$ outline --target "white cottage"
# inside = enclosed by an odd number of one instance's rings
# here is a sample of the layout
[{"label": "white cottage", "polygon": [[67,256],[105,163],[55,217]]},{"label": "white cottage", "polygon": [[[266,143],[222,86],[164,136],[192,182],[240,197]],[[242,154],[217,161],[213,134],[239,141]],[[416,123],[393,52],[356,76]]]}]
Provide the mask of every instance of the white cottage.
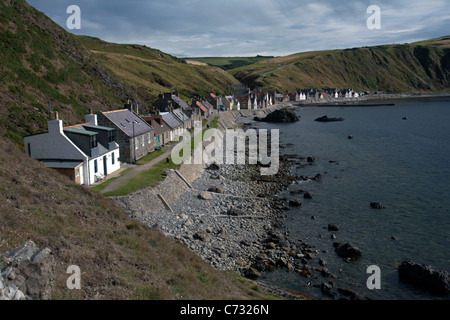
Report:
[{"label": "white cottage", "polygon": [[113,135],[114,129],[95,125],[90,123],[87,115],[87,123],[63,128],[63,121],[58,119],[58,114],[55,113],[54,119],[48,121],[48,132],[40,134],[24,137],[25,150],[28,156],[40,161],[45,166],[56,170],[62,174],[67,176],[78,184],[83,185],[91,185],[121,168],[119,160],[120,154],[118,144],[114,142]]}]

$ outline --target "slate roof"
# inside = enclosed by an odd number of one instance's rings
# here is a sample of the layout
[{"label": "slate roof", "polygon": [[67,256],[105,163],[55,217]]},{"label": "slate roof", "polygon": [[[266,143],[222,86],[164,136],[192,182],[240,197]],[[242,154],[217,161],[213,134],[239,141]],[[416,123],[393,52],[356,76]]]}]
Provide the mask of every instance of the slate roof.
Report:
[{"label": "slate roof", "polygon": [[189,108],[189,107],[186,102],[182,100],[182,99],[175,95],[172,95],[172,100],[174,100],[180,107],[185,108]]},{"label": "slate roof", "polygon": [[182,111],[184,110],[178,109],[174,109],[173,112],[174,115],[180,120],[184,123],[186,123],[190,121],[190,118]]},{"label": "slate roof", "polygon": [[134,113],[127,109],[118,110],[107,112],[103,112],[103,115],[109,119],[115,126],[121,130],[130,137],[133,137],[133,121],[134,123],[134,136],[138,136],[149,132],[153,130],[153,129],[149,124]]},{"label": "slate roof", "polygon": [[181,126],[183,126],[183,124],[177,117],[170,113],[161,114],[161,115],[164,121],[171,129],[175,129]]}]

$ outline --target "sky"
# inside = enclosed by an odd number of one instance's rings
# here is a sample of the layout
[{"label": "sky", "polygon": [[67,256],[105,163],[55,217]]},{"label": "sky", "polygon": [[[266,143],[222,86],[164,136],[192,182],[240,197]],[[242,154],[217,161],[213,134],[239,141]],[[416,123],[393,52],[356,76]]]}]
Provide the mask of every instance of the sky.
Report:
[{"label": "sky", "polygon": [[[448,0],[383,0],[375,1],[351,0],[347,1],[333,0],[306,1],[300,0],[110,0],[27,0],[28,3],[48,16],[54,21],[71,33],[96,37],[109,42],[145,45],[179,57],[238,56],[282,56],[300,52],[368,46],[397,43],[406,43],[443,36],[450,34],[450,4]],[[71,5],[77,5],[80,9],[80,29],[69,29],[67,23],[73,12],[67,13],[67,8]],[[371,5],[379,6],[379,16],[376,11],[366,12]],[[368,19],[370,27],[379,22],[379,28],[368,27]]]}]

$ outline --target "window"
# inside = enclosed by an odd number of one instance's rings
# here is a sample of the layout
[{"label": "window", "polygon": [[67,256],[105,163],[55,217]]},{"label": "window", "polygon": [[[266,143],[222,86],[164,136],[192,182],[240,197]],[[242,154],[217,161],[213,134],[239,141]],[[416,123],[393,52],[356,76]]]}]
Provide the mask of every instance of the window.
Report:
[{"label": "window", "polygon": [[115,163],[115,158],[114,151],[111,156],[112,161],[112,165],[116,164]]},{"label": "window", "polygon": [[135,150],[139,149],[138,148],[138,138],[136,138],[138,137],[134,138]]},{"label": "window", "polygon": [[144,147],[145,143],[145,138],[143,134],[142,139],[142,147]]},{"label": "window", "polygon": [[97,137],[98,136],[95,135],[91,136],[90,143],[90,147],[91,149],[97,147]]},{"label": "window", "polygon": [[148,133],[148,144],[151,144],[151,135],[152,134]]},{"label": "window", "polygon": [[98,171],[98,167],[97,160],[94,160],[94,173],[97,173]]}]

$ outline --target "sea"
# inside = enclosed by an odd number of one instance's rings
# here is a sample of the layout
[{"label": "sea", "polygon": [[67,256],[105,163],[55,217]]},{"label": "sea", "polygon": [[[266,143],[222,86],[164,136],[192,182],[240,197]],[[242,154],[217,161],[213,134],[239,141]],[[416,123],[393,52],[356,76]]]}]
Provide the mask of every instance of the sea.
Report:
[{"label": "sea", "polygon": [[[328,277],[306,278],[294,272],[279,270],[263,274],[259,280],[306,294],[314,299],[330,299],[319,290],[321,282],[332,281],[334,286],[349,289],[371,299],[380,300],[431,300],[444,298],[426,293],[398,280],[398,266],[406,259],[450,272],[450,97],[419,98],[382,101],[396,105],[376,106],[363,105],[347,106],[299,106],[294,110],[300,118],[299,122],[287,124],[254,123],[256,128],[280,129],[280,142],[284,147],[280,153],[313,156],[316,160],[309,166],[294,169],[294,174],[313,177],[319,172],[323,178],[321,182],[311,181],[293,184],[280,195],[288,198],[301,197],[302,207],[290,209],[283,220],[291,240],[304,240],[320,251],[319,257],[326,261],[328,270],[335,278]],[[350,262],[338,257],[332,244],[336,241],[342,243],[349,242],[363,251],[361,258]],[[368,266],[378,266],[380,271],[380,289],[368,289],[367,280],[373,274],[368,272]],[[302,189],[312,194],[314,199],[303,199],[300,195],[292,196],[289,191]],[[323,123],[314,120],[325,115],[332,117],[342,117],[344,121]],[[379,202],[385,209],[374,209],[370,207],[370,202]],[[329,223],[340,227],[337,232],[329,232],[327,228]]]}]

